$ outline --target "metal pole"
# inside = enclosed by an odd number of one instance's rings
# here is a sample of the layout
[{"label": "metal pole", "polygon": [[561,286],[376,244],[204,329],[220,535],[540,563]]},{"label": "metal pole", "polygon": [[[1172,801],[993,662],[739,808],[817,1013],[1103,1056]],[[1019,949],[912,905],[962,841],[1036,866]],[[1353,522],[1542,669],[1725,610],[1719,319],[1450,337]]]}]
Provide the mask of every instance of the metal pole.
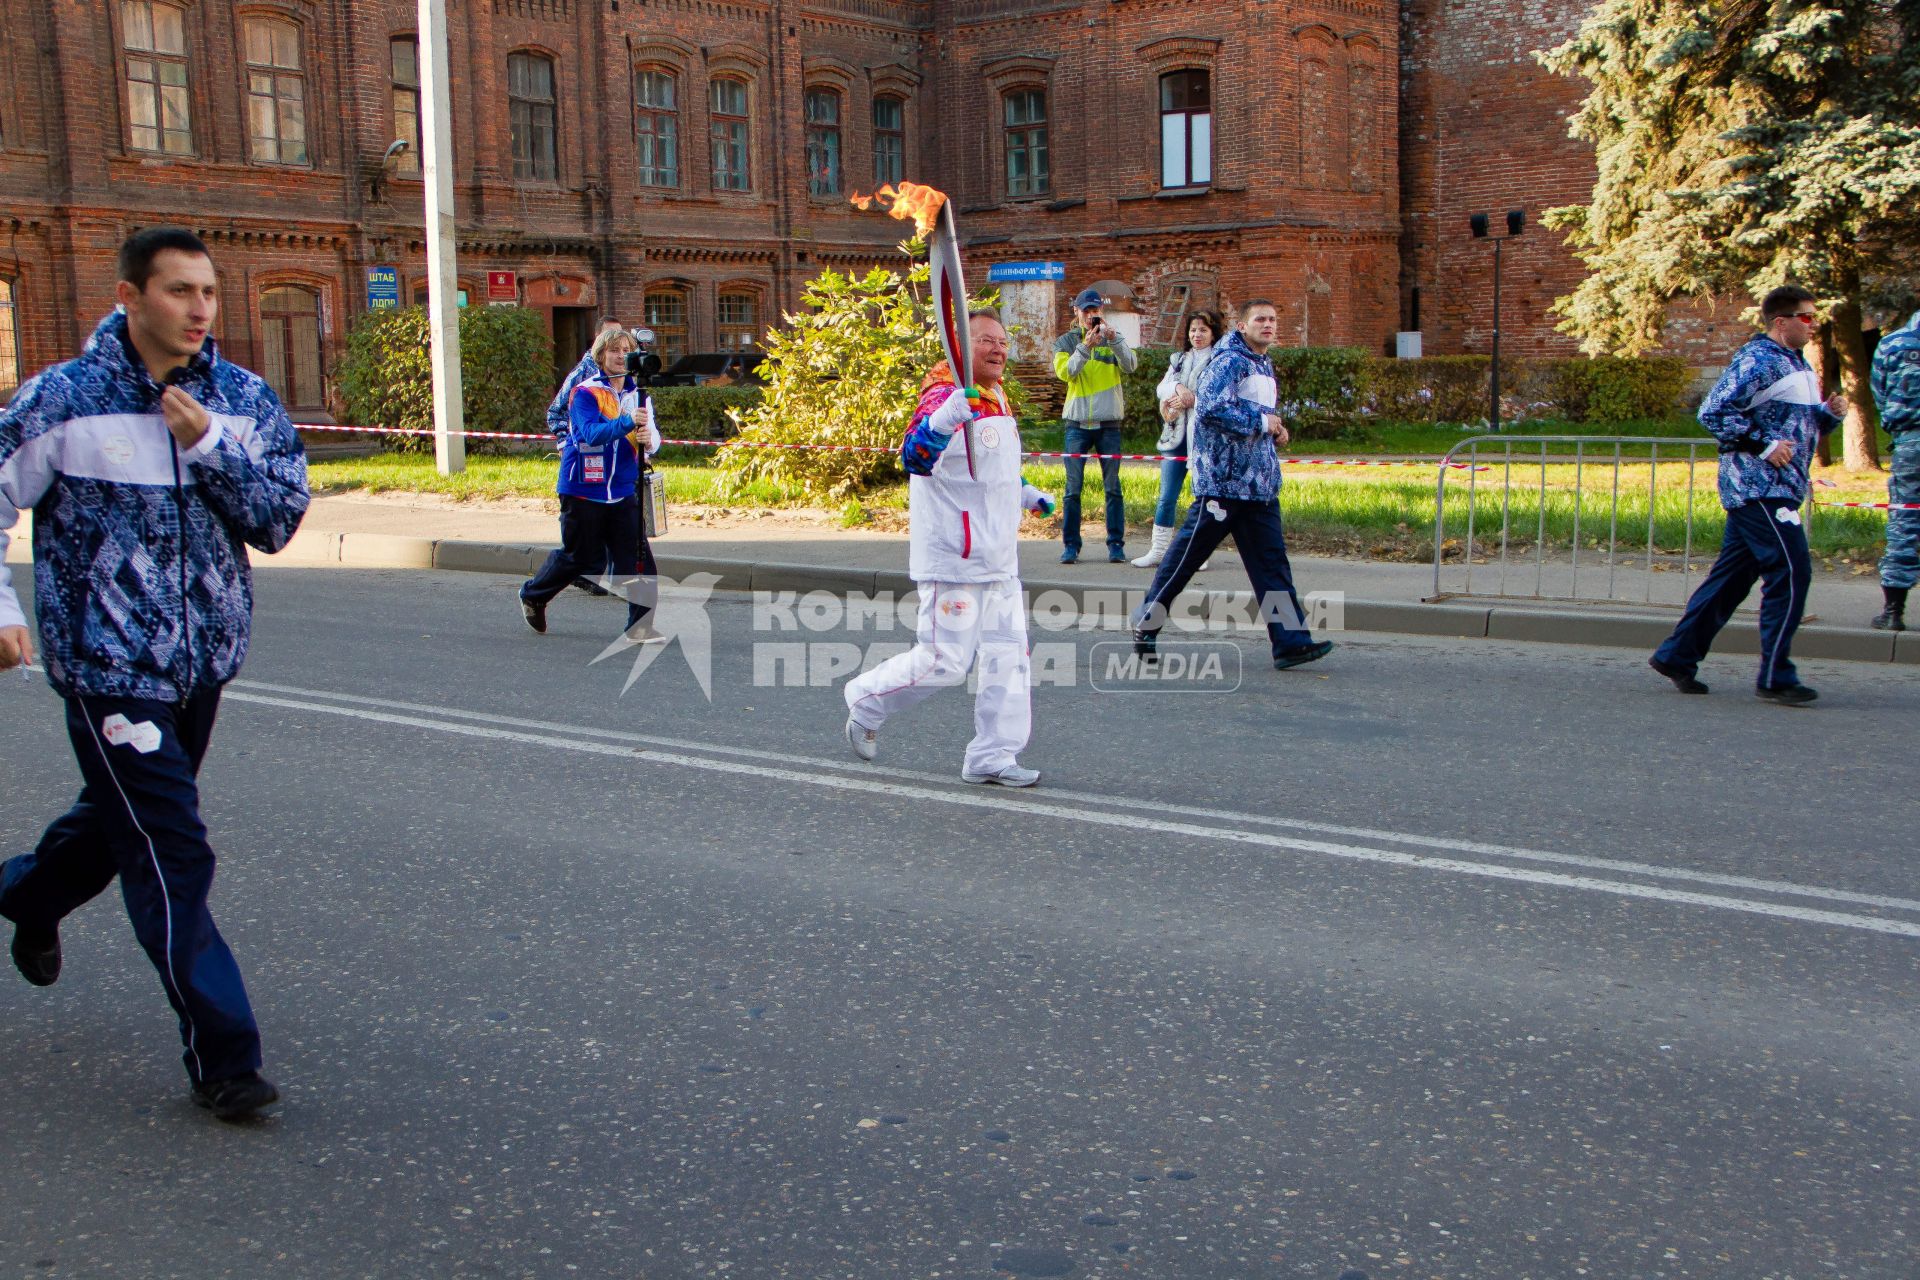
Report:
[{"label": "metal pole", "polygon": [[1497,434],[1501,429],[1500,380],[1500,331],[1502,240],[1497,237],[1494,241],[1495,249],[1493,307],[1493,325],[1491,367],[1490,410],[1490,430]]},{"label": "metal pole", "polygon": [[436,463],[441,476],[465,471],[463,395],[459,343],[453,170],[446,0],[418,0],[418,17],[425,210],[424,233],[428,268],[430,351]]}]

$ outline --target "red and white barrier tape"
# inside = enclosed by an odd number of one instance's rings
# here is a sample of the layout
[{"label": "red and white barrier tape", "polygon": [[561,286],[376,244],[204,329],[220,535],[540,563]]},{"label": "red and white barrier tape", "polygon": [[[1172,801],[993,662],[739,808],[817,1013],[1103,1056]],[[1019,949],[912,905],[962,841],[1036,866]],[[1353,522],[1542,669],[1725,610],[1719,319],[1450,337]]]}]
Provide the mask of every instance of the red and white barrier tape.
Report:
[{"label": "red and white barrier tape", "polygon": [[1829,502],[1816,499],[1814,505],[1824,507],[1880,510],[1885,511],[1920,511],[1920,503],[1839,502]]},{"label": "red and white barrier tape", "polygon": [[[858,452],[894,454],[897,447],[751,441],[738,439],[663,438],[662,446]],[[1057,459],[1113,459],[1133,461],[1188,461],[1185,455],[1079,453],[1027,451],[1023,457]],[[438,433],[430,429],[344,426],[328,424],[294,424],[299,431],[397,435],[432,436]],[[1287,466],[1330,466],[1375,467],[1433,465],[1424,461],[1404,462],[1371,460],[1309,458],[1286,458]],[[476,431],[462,431],[453,434],[466,438],[533,441],[556,445],[554,437],[537,434]],[[1448,462],[1451,469],[1490,471],[1491,466]]]}]

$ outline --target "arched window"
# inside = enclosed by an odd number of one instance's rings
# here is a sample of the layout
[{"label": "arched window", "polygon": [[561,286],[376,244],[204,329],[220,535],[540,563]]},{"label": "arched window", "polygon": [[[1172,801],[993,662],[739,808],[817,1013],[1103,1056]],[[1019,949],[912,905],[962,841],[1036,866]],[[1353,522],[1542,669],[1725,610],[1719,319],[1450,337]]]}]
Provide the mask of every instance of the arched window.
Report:
[{"label": "arched window", "polygon": [[1011,198],[1027,198],[1046,194],[1050,189],[1049,149],[1046,90],[1038,88],[1019,88],[1005,93],[1003,100],[1007,195]]},{"label": "arched window", "polygon": [[248,84],[248,115],[251,157],[257,163],[299,165],[308,164],[305,82],[299,28],[290,22],[268,19],[246,19],[244,29]]},{"label": "arched window", "polygon": [[655,333],[656,349],[665,367],[669,367],[687,353],[688,335],[688,316],[687,295],[679,289],[665,286],[649,289],[644,296],[645,326]]},{"label": "arched window", "polygon": [[0,403],[10,397],[18,387],[20,381],[19,342],[14,280],[0,276]]},{"label": "arched window", "polygon": [[260,294],[262,374],[287,408],[315,409],[324,404],[320,301],[318,291],[300,286],[279,286],[266,289]]},{"label": "arched window", "polygon": [[391,98],[393,119],[392,139],[407,143],[407,149],[394,159],[393,172],[402,176],[420,175],[422,142],[420,109],[419,45],[416,37],[404,36],[390,39]]},{"label": "arched window", "polygon": [[755,294],[746,292],[723,292],[718,296],[717,323],[719,345],[722,350],[754,350],[759,346],[758,299]]},{"label": "arched window", "polygon": [[135,149],[177,155],[192,155],[184,13],[178,6],[146,0],[122,0],[120,7],[130,146]]},{"label": "arched window", "polygon": [[805,147],[809,195],[816,197],[837,196],[841,190],[841,94],[833,89],[815,88],[804,92],[804,109],[806,126]]},{"label": "arched window", "polygon": [[551,59],[534,53],[515,53],[508,56],[508,83],[511,139],[515,180],[546,182],[557,181],[557,119],[555,66]]},{"label": "arched window", "polygon": [[1172,71],[1160,77],[1160,107],[1162,162],[1161,184],[1163,188],[1203,187],[1211,182],[1211,117],[1209,73],[1203,69]]},{"label": "arched window", "polygon": [[905,147],[904,100],[894,96],[880,96],[873,99],[872,113],[874,169],[874,185],[897,184],[903,180]]},{"label": "arched window", "polygon": [[677,78],[672,72],[648,69],[635,72],[636,131],[638,154],[638,180],[642,185],[671,188],[679,187]]},{"label": "arched window", "polygon": [[712,183],[716,190],[750,191],[750,141],[748,111],[749,96],[746,82],[731,78],[715,78],[710,83],[710,135],[712,151]]}]

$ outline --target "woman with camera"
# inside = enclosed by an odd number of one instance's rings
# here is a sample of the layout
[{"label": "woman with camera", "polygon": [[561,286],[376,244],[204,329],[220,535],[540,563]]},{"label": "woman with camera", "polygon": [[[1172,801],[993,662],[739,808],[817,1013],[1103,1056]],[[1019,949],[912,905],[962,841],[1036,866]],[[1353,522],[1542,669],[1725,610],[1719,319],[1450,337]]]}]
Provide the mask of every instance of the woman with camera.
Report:
[{"label": "woman with camera", "polygon": [[1216,311],[1204,310],[1192,314],[1186,327],[1182,349],[1175,354],[1156,390],[1164,425],[1156,447],[1164,455],[1151,546],[1145,554],[1131,562],[1138,567],[1159,566],[1180,523],[1178,516],[1179,500],[1188,472],[1186,457],[1191,444],[1193,414],[1200,377],[1223,330],[1223,321]]},{"label": "woman with camera", "polygon": [[609,564],[629,604],[626,636],[637,643],[656,639],[648,625],[658,570],[642,529],[637,488],[645,463],[661,446],[650,400],[643,390],[646,356],[638,351],[634,338],[622,329],[609,329],[597,336],[590,352],[598,370],[575,386],[567,406],[569,429],[561,441],[561,462],[557,487],[560,505],[561,545],[519,592],[524,619],[536,633],[546,633],[546,606],[577,577]]}]

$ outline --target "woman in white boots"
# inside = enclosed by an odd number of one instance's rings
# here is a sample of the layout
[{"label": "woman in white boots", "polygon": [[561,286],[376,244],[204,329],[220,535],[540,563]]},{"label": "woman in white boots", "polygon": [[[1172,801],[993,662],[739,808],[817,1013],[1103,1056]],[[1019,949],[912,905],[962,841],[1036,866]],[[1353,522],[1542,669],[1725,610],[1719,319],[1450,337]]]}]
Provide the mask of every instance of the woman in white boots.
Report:
[{"label": "woman in white boots", "polygon": [[1159,566],[1180,523],[1179,502],[1188,472],[1186,458],[1190,445],[1196,389],[1224,325],[1217,311],[1197,311],[1189,318],[1183,341],[1156,390],[1164,425],[1156,447],[1164,457],[1151,545],[1145,554],[1131,562],[1137,567]]}]

